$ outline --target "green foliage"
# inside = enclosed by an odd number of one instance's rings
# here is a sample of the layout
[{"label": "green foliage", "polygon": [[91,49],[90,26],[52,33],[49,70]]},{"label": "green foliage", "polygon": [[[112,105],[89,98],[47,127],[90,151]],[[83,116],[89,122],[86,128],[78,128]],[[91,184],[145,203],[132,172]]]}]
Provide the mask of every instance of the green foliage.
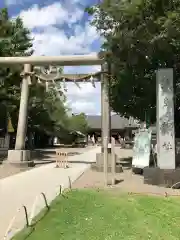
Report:
[{"label": "green foliage", "polygon": [[33,129],[36,128],[41,129],[39,130],[44,131],[48,134],[52,134],[56,136],[64,135],[63,134],[63,133],[67,134],[68,128],[69,127],[68,122],[68,117],[67,113],[66,108],[63,101],[59,99],[58,94],[55,90],[56,89],[52,88],[47,91],[46,92],[45,86],[37,84],[35,84],[31,86],[31,95],[29,103],[29,128]]},{"label": "green foliage", "polygon": [[[12,240],[22,240],[26,239],[31,240],[48,240],[52,238],[58,240],[60,235],[62,240],[70,240],[74,239],[83,240],[104,240],[110,239],[117,240],[121,239],[126,240],[153,240],[157,239],[170,240],[179,240],[180,230],[179,226],[180,222],[179,217],[180,212],[179,205],[179,198],[171,197],[166,198],[163,196],[149,196],[137,194],[125,194],[117,188],[104,190],[98,189],[88,189],[86,180],[83,178],[76,183],[76,186],[84,186],[84,189],[74,189],[59,196],[52,202],[49,211],[45,209],[33,220],[33,227],[26,228],[15,236]],[[91,175],[91,187],[95,182],[97,185],[97,176],[94,180],[94,175]],[[127,188],[122,188],[126,191]]]},{"label": "green foliage", "polygon": [[[52,135],[60,135],[66,134],[69,130],[67,111],[63,101],[59,98],[54,86],[46,92],[45,86],[35,83],[30,86],[29,108],[28,115],[28,132],[39,130],[47,134]],[[14,20],[10,20],[9,18],[7,9],[1,9],[0,14],[0,56],[28,56],[33,53],[32,48],[32,41],[29,30],[24,27],[22,20],[18,18]],[[0,84],[0,106],[2,110],[0,114],[0,129],[6,125],[6,118],[8,112],[11,116],[14,129],[16,130],[18,120],[20,97],[20,85],[21,79],[20,74],[22,70],[22,66],[16,66],[11,68],[7,67],[0,67],[0,77],[2,81]]]},{"label": "green foliage", "polygon": [[179,113],[178,109],[180,104],[179,86],[180,72],[180,20],[180,1],[176,0],[172,1],[164,0],[125,0],[121,1],[113,0],[104,0],[99,4],[85,10],[95,17],[92,23],[98,29],[105,40],[101,50],[110,52],[106,59],[112,64],[112,75],[110,87],[111,101],[111,105],[114,111],[129,116],[133,116],[143,120],[148,117],[152,123],[156,120],[156,86],[155,71],[159,68],[174,68],[175,76],[175,85],[176,117],[179,118]]},{"label": "green foliage", "polygon": [[85,134],[86,132],[87,134],[88,129],[88,125],[86,117],[84,113],[79,113],[81,114],[77,114],[75,115],[74,113],[70,119],[70,127],[71,131],[80,131],[80,132]]},{"label": "green foliage", "polygon": [[[85,133],[87,129],[87,122],[84,114],[80,114],[75,116],[69,117],[67,113],[68,109],[65,104],[66,103],[66,99],[63,93],[59,94],[58,91],[61,86],[58,88],[52,83],[47,90],[45,85],[39,84],[34,80],[31,86],[30,84],[30,92],[28,112],[28,133],[37,131],[50,135],[57,136],[61,138],[69,138],[69,133],[72,131],[80,131]],[[32,48],[32,40],[30,37],[30,32],[23,25],[23,21],[19,18],[12,20],[9,19],[7,9],[1,9],[0,14],[0,56],[29,56],[33,53]],[[7,115],[10,114],[15,131],[17,126],[19,110],[20,96],[21,91],[20,86],[21,79],[20,74],[22,70],[22,66],[15,66],[13,67],[0,67],[0,78],[3,82],[0,82],[0,106],[1,110],[0,117],[0,129],[4,128],[7,122]],[[59,71],[63,72],[63,68],[59,68]]]},{"label": "green foliage", "polygon": [[[0,12],[0,57],[9,56],[28,56],[32,54],[32,44],[29,31],[23,27],[23,23],[21,19],[18,18],[12,21],[9,18],[7,9],[1,9]],[[4,122],[4,116],[9,112],[12,118],[13,124],[16,128],[17,122],[18,110],[19,106],[20,94],[20,80],[21,82],[20,73],[21,69],[22,71],[22,66],[8,67],[4,67],[0,66],[0,107],[5,106],[0,114],[0,122]]]}]

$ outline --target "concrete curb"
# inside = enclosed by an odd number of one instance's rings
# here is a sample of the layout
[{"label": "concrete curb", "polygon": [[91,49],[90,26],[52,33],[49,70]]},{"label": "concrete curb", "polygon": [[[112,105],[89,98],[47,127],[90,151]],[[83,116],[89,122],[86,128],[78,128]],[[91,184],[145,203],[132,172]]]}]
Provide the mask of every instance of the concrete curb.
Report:
[{"label": "concrete curb", "polygon": [[[32,204],[34,200],[37,195],[43,192],[46,196],[49,205],[57,196],[57,190],[61,184],[63,192],[69,185],[69,181],[68,177],[70,177],[72,183],[74,183],[91,165],[87,163],[95,160],[96,158],[96,153],[100,152],[100,147],[91,149],[84,153],[80,155],[69,157],[69,161],[70,159],[86,162],[86,163],[73,163],[71,168],[63,169],[59,168],[55,168],[55,163],[50,164],[24,172],[0,180],[0,193],[1,199],[0,210],[1,216],[4,217],[0,219],[0,239],[3,239],[6,230],[12,218],[19,207],[23,205],[27,208],[28,216],[30,213],[30,209],[32,208]],[[16,229],[21,230],[25,224],[24,217],[23,213],[19,213],[17,220]],[[36,215],[41,211],[44,206],[42,202],[38,204],[36,211]]]}]

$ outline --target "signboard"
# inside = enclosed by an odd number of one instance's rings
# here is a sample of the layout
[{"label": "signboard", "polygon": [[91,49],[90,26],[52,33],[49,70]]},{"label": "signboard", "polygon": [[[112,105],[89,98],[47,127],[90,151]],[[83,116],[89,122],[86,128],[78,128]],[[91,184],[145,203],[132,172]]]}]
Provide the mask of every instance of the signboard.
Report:
[{"label": "signboard", "polygon": [[150,159],[151,147],[151,131],[147,130],[143,130],[141,131],[135,135],[133,151],[133,154],[132,167],[136,168],[140,168],[142,169],[145,167],[149,166]]}]

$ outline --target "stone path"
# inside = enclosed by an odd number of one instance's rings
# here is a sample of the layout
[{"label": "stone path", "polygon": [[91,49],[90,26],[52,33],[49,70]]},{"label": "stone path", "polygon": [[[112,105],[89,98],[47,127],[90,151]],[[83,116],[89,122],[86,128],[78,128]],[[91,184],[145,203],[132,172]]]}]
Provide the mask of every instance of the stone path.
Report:
[{"label": "stone path", "polygon": [[[43,165],[44,164],[55,162],[56,158],[56,151],[57,149],[62,152],[66,152],[71,156],[82,154],[84,152],[91,149],[93,147],[89,147],[89,146],[85,148],[69,148],[59,147],[55,148],[37,149],[32,152],[36,152],[33,157],[35,163],[35,167],[39,167]],[[8,164],[6,164],[6,158],[3,162],[3,164],[2,165],[0,161],[0,179],[14,175],[24,171],[31,170],[31,168],[20,168],[16,166],[16,167],[12,165]]]},{"label": "stone path", "polygon": [[5,178],[0,180],[0,239],[2,239],[9,224],[11,220],[14,216],[18,208],[21,208],[14,225],[13,232],[20,229],[24,226],[25,222],[24,217],[22,205],[26,205],[29,214],[36,196],[40,196],[36,207],[35,213],[39,212],[44,206],[44,202],[40,192],[45,192],[48,202],[51,202],[55,197],[59,191],[59,186],[61,185],[66,189],[69,185],[68,175],[73,183],[85,170],[87,170],[90,166],[90,162],[95,162],[96,158],[96,153],[100,152],[100,147],[96,147],[91,149],[88,151],[79,155],[68,157],[68,161],[70,161],[70,168],[67,169],[55,168],[55,163],[48,164],[40,167]]}]

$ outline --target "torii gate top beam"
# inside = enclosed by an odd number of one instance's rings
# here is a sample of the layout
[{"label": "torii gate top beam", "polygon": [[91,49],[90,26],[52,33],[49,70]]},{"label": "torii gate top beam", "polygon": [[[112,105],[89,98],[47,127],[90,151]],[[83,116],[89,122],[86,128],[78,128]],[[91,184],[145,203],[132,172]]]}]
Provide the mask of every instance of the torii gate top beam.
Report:
[{"label": "torii gate top beam", "polygon": [[15,65],[22,64],[41,65],[52,65],[67,66],[71,66],[90,65],[99,65],[103,64],[105,60],[97,55],[79,55],[59,56],[39,56],[19,57],[0,57],[0,65]]}]

